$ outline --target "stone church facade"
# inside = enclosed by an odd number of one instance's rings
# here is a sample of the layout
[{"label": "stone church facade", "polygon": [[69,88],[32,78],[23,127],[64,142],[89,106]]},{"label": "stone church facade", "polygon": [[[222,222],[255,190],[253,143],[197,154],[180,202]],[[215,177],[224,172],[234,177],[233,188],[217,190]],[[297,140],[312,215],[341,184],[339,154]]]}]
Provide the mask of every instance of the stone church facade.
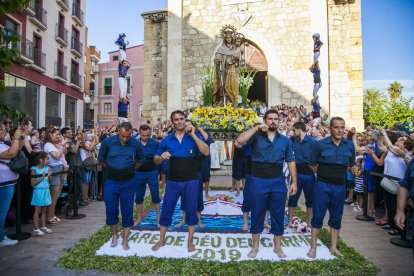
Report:
[{"label": "stone church facade", "polygon": [[256,64],[252,67],[261,73],[253,85],[263,101],[269,106],[284,104],[295,106],[304,105],[310,111],[310,101],[312,97],[313,79],[309,69],[312,62],[313,48],[312,33],[320,33],[323,44],[319,60],[321,71],[322,87],[319,92],[323,113],[328,113],[332,116],[342,116],[348,125],[363,129],[362,33],[361,28],[361,0],[168,0],[168,10],[154,11],[142,14],[144,21],[144,78],[143,115],[144,119],[166,118],[171,111],[178,109],[189,109],[200,105],[201,86],[197,69],[204,65],[213,64],[214,53],[221,46],[220,29],[226,24],[232,25],[244,35],[249,46],[247,63]]}]

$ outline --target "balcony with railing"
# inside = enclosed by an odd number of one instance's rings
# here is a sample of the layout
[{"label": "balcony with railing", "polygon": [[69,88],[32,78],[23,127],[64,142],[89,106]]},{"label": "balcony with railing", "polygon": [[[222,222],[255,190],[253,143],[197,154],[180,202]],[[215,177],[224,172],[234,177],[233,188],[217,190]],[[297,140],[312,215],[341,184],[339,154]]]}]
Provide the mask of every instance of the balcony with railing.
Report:
[{"label": "balcony with railing", "polygon": [[68,40],[68,30],[58,23],[56,25],[56,32],[55,39],[65,47],[69,45]]},{"label": "balcony with railing", "polygon": [[45,73],[46,71],[46,54],[36,47],[33,47],[33,59],[34,63],[29,65],[32,69],[38,71],[42,73]]},{"label": "balcony with railing", "polygon": [[69,5],[68,0],[57,0],[57,2],[64,11],[69,11]]},{"label": "balcony with railing", "polygon": [[30,1],[26,9],[23,11],[25,15],[32,16],[36,15],[35,14],[35,0],[30,0]]},{"label": "balcony with railing", "polygon": [[71,52],[76,56],[80,58],[81,56],[82,58],[82,52],[83,54],[82,48],[83,50],[83,45],[77,38],[73,37],[71,39]]},{"label": "balcony with railing", "polygon": [[73,20],[81,26],[85,25],[84,24],[84,13],[81,9],[80,6],[75,3],[73,3],[72,8],[72,16]]},{"label": "balcony with railing", "polygon": [[58,62],[55,62],[54,73],[55,79],[61,82],[65,83],[67,80],[67,66]]},{"label": "balcony with railing", "polygon": [[30,18],[31,21],[38,27],[43,30],[46,30],[47,28],[47,12],[42,6],[37,3],[34,4],[35,15],[31,17]]},{"label": "balcony with railing", "polygon": [[80,74],[72,73],[71,72],[70,84],[71,86],[80,90],[82,89],[82,76]]},{"label": "balcony with railing", "polygon": [[[0,44],[5,46],[7,48],[12,49],[16,49],[20,50],[20,55],[17,61],[23,64],[28,64],[33,63],[33,43],[29,40],[17,33],[13,31],[8,29],[4,29],[3,32],[5,41],[2,41]],[[19,41],[13,41],[5,40],[9,37],[12,38],[10,37],[14,36],[18,37]]]}]

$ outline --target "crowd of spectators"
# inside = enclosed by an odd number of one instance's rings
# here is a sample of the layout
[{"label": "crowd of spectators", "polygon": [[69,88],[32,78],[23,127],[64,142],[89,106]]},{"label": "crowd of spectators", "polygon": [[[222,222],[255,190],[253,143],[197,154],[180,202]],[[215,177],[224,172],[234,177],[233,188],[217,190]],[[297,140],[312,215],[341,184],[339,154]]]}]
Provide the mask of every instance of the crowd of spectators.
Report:
[{"label": "crowd of spectators", "polygon": [[[5,119],[0,126],[0,181],[7,184],[0,184],[0,246],[16,244],[17,241],[9,240],[3,231],[7,217],[12,220],[16,203],[13,199],[16,180],[20,176],[23,221],[34,221],[34,235],[43,236],[54,232],[46,226],[62,223],[57,214],[66,212],[71,203],[70,197],[76,192],[80,200],[77,203],[79,207],[87,206],[95,200],[102,200],[102,170],[97,164],[96,159],[102,140],[109,136],[117,134],[118,122],[108,127],[86,130],[67,127],[60,128],[51,124],[35,130],[29,118],[23,118],[15,128],[11,120]],[[356,150],[356,165],[347,173],[348,187],[348,195],[346,201],[358,213],[363,211],[364,201],[364,170],[379,172],[402,179],[407,166],[413,155],[414,130],[413,123],[409,126],[398,125],[386,131],[372,123],[364,130],[359,132],[353,127],[348,128],[345,133],[346,137],[354,142]],[[269,107],[262,106],[257,109],[258,116],[262,117],[268,108],[278,111],[279,117],[278,132],[289,137],[293,136],[293,123],[302,122],[306,125],[307,134],[319,140],[329,135],[329,114],[319,115],[316,121],[313,116],[315,112],[310,112],[303,106],[293,107],[283,104]],[[396,211],[396,195],[382,188],[382,179],[374,176],[368,176],[368,213],[377,217],[376,223],[389,231],[392,236],[400,233],[394,222],[393,217]],[[156,122],[146,121],[152,130],[152,138],[160,141],[173,130],[172,123],[168,120],[162,121],[159,117]],[[19,176],[10,170],[8,164],[21,150],[28,159],[28,172]],[[39,189],[45,189],[39,201]],[[134,138],[138,136],[138,130],[134,129]],[[77,179],[79,185],[74,185],[72,179]],[[385,212],[377,212],[383,206]],[[39,215],[41,219],[41,226],[39,229]],[[165,184],[165,174],[162,178]],[[74,173],[78,177],[71,177]]]}]

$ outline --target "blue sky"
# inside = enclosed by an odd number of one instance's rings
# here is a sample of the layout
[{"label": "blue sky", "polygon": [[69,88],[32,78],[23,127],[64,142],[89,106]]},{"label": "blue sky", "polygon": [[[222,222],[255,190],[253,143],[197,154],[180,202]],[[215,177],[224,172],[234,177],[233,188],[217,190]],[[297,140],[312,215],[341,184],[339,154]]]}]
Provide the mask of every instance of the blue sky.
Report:
[{"label": "blue sky", "polygon": [[[397,80],[404,86],[403,94],[407,96],[414,96],[414,0],[362,0],[363,65],[364,88],[375,87],[384,91],[390,82]],[[114,43],[118,33],[125,32],[130,45],[143,44],[143,20],[140,14],[149,11],[167,8],[167,0],[155,0],[145,1],[129,0],[115,1],[87,0],[86,17],[86,22],[89,29],[88,39],[89,45],[95,45],[101,52],[101,61],[107,61],[108,57],[107,53],[116,49]]]}]

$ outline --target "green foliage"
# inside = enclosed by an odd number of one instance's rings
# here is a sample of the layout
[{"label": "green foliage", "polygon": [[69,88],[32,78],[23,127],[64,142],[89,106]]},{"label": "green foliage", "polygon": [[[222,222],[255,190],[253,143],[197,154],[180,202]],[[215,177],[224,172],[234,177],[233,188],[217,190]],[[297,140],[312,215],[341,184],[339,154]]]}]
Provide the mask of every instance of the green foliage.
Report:
[{"label": "green foliage", "polygon": [[199,76],[202,86],[202,94],[203,106],[212,106],[213,104],[213,81],[214,67],[210,65],[203,65],[203,66],[199,68]]},{"label": "green foliage", "polygon": [[402,92],[403,87],[404,88],[401,84],[396,81],[395,81],[388,86],[387,90],[392,101],[393,101],[397,100],[400,96]]},{"label": "green foliage", "polygon": [[[310,262],[301,260],[291,261],[272,262],[268,261],[249,261],[222,263],[220,262],[202,261],[190,259],[171,259],[148,257],[127,257],[129,258],[106,256],[96,256],[95,253],[102,245],[110,239],[111,235],[109,226],[105,226],[95,234],[89,238],[80,241],[81,243],[66,251],[65,255],[59,259],[58,264],[61,266],[79,271],[88,270],[96,270],[116,273],[182,275],[375,275],[378,271],[378,269],[352,248],[348,247],[342,240],[339,240],[338,247],[343,256],[334,260],[328,261],[314,261]],[[330,241],[330,237],[329,233],[326,229],[322,229],[320,233],[320,239],[329,246]],[[296,214],[304,220],[307,214],[297,207]],[[150,206],[150,197],[147,197],[144,202],[144,206]]]},{"label": "green foliage", "polygon": [[239,93],[242,98],[242,105],[247,106],[247,100],[249,90],[253,83],[254,78],[257,72],[258,71],[251,71],[243,67],[242,67],[239,72]]},{"label": "green foliage", "polygon": [[4,15],[11,12],[16,11],[22,10],[28,6],[31,0],[1,0],[0,3],[1,3],[0,8],[0,16]]},{"label": "green foliage", "polygon": [[383,127],[387,128],[391,127],[400,122],[404,125],[408,125],[414,115],[414,112],[412,98],[399,97],[398,99],[392,101],[380,100],[377,104],[370,106],[364,102],[364,118],[366,122],[371,123],[373,122]]},{"label": "green foliage", "polygon": [[[7,72],[7,68],[13,65],[13,62],[19,57],[20,53],[19,47],[16,47],[20,40],[19,36],[13,33],[5,31],[0,31],[0,71]],[[0,7],[0,16],[16,11],[22,10],[26,8],[31,0],[2,0]],[[27,115],[26,113],[7,104],[0,100],[0,116],[4,116],[13,119],[18,119]],[[0,93],[3,93],[5,88],[4,81],[0,80]]]},{"label": "green foliage", "polygon": [[385,94],[380,92],[378,89],[374,88],[369,88],[364,90],[364,103],[370,106],[376,105],[379,101],[381,101],[386,100],[386,96]]}]

